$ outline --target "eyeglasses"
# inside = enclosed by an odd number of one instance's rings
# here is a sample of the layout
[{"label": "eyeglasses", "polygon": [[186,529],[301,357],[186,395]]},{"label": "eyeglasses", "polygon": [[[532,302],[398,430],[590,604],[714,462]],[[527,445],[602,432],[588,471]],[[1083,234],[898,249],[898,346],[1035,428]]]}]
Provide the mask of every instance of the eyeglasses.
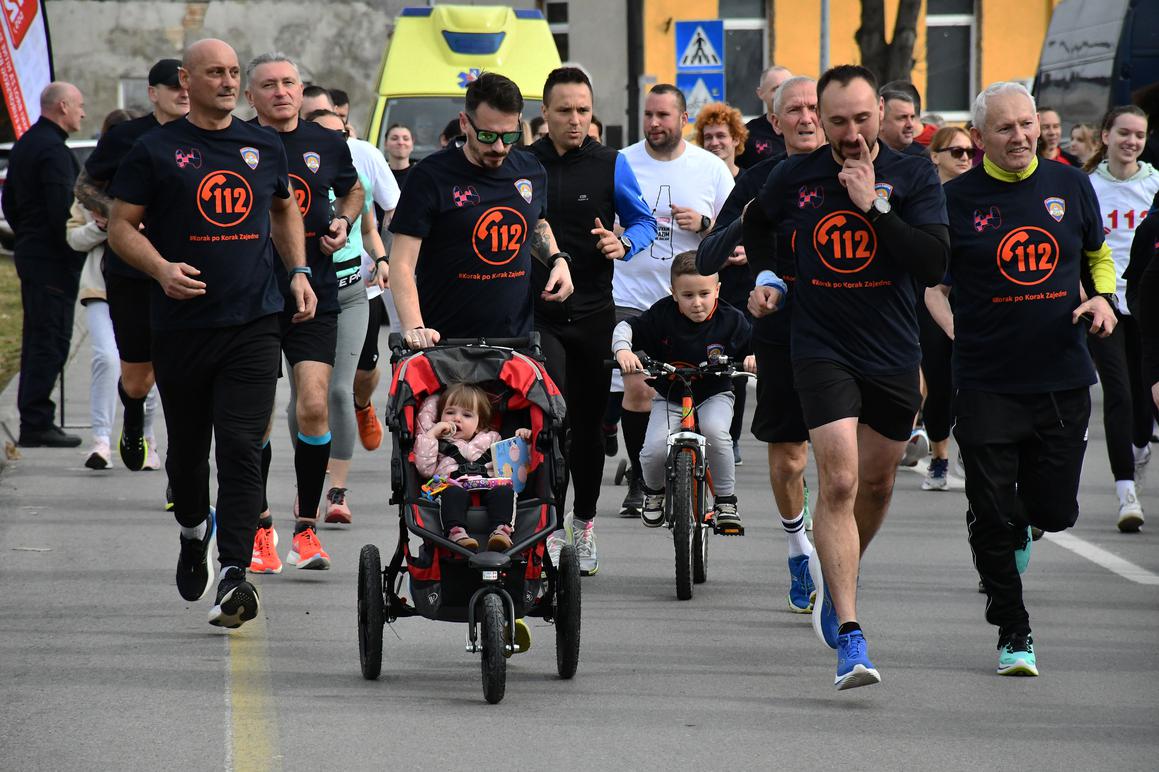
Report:
[{"label": "eyeglasses", "polygon": [[967,158],[972,154],[974,148],[966,147],[948,147],[935,150],[934,152],[949,152],[953,158],[960,160]]},{"label": "eyeglasses", "polygon": [[501,139],[504,145],[509,146],[513,145],[521,140],[523,135],[522,129],[506,132],[498,132],[490,130],[483,130],[479,129],[472,119],[470,115],[465,113],[469,123],[474,130],[479,141],[485,145],[492,145],[497,141]]}]

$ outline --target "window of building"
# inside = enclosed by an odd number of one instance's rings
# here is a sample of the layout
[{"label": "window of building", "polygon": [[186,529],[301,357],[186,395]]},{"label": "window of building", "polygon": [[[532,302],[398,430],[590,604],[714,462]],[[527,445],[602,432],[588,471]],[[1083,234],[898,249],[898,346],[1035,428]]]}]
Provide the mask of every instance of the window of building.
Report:
[{"label": "window of building", "polygon": [[973,98],[977,90],[976,81],[977,62],[976,49],[976,36],[977,28],[974,0],[929,0],[927,17],[926,62],[926,97],[923,107],[923,112],[935,112],[952,121],[967,120]]},{"label": "window of building", "polygon": [[545,2],[544,7],[544,14],[556,44],[561,61],[567,62],[570,58],[569,25],[569,10],[567,2]]},{"label": "window of building", "polygon": [[720,0],[718,8],[719,17],[724,20],[725,38],[725,99],[747,118],[762,114],[765,109],[756,93],[761,74],[767,65],[768,10],[765,0]]}]

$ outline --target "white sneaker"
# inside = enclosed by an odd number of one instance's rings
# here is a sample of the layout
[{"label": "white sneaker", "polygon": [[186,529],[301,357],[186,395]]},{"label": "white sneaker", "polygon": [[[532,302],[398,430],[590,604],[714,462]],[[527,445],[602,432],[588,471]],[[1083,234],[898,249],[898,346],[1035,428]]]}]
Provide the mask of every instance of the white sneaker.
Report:
[{"label": "white sneaker", "polygon": [[911,467],[915,466],[922,459],[929,455],[930,449],[928,436],[924,428],[918,428],[913,430],[904,450],[903,455],[899,463],[900,466]]},{"label": "white sneaker", "polygon": [[108,468],[111,463],[111,451],[109,439],[96,439],[85,462],[85,466],[90,469],[97,470],[103,470]]},{"label": "white sneaker", "polygon": [[552,565],[559,568],[559,559],[563,546],[567,544],[567,532],[562,528],[550,533],[545,542],[545,548]]},{"label": "white sneaker", "polygon": [[573,536],[576,547],[576,553],[579,563],[581,576],[590,576],[596,574],[599,568],[598,555],[594,533],[594,521],[587,521],[583,527],[578,529],[573,527]]},{"label": "white sneaker", "polygon": [[661,491],[657,493],[653,493],[645,490],[643,507],[641,513],[641,519],[644,525],[651,528],[655,528],[664,525],[665,519],[664,514],[665,492]]},{"label": "white sneaker", "polygon": [[1144,522],[1143,511],[1135,493],[1128,493],[1125,499],[1120,501],[1119,514],[1117,526],[1122,533],[1133,533],[1139,531]]},{"label": "white sneaker", "polygon": [[161,461],[155,446],[156,444],[154,438],[146,437],[147,451],[145,460],[142,469],[155,471],[161,469]]}]

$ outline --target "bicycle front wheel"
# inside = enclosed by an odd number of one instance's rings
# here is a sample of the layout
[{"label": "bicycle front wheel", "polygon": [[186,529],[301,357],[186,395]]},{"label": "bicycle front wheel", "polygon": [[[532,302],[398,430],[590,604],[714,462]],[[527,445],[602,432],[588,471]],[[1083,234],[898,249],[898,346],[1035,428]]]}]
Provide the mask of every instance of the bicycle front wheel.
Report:
[{"label": "bicycle front wheel", "polygon": [[672,523],[675,551],[676,593],[679,600],[691,599],[693,592],[693,530],[698,527],[695,521],[695,514],[693,466],[694,456],[692,450],[682,450],[677,456],[675,463],[675,478],[672,482],[670,495]]}]

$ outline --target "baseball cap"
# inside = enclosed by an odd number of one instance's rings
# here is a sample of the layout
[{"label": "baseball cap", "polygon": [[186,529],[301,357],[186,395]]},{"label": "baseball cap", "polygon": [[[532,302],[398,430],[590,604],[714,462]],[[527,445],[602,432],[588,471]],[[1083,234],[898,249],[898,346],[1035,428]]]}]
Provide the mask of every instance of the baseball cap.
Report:
[{"label": "baseball cap", "polygon": [[178,69],[181,65],[180,61],[176,59],[163,59],[155,63],[149,72],[148,79],[149,86],[163,85],[174,87],[179,87]]}]

